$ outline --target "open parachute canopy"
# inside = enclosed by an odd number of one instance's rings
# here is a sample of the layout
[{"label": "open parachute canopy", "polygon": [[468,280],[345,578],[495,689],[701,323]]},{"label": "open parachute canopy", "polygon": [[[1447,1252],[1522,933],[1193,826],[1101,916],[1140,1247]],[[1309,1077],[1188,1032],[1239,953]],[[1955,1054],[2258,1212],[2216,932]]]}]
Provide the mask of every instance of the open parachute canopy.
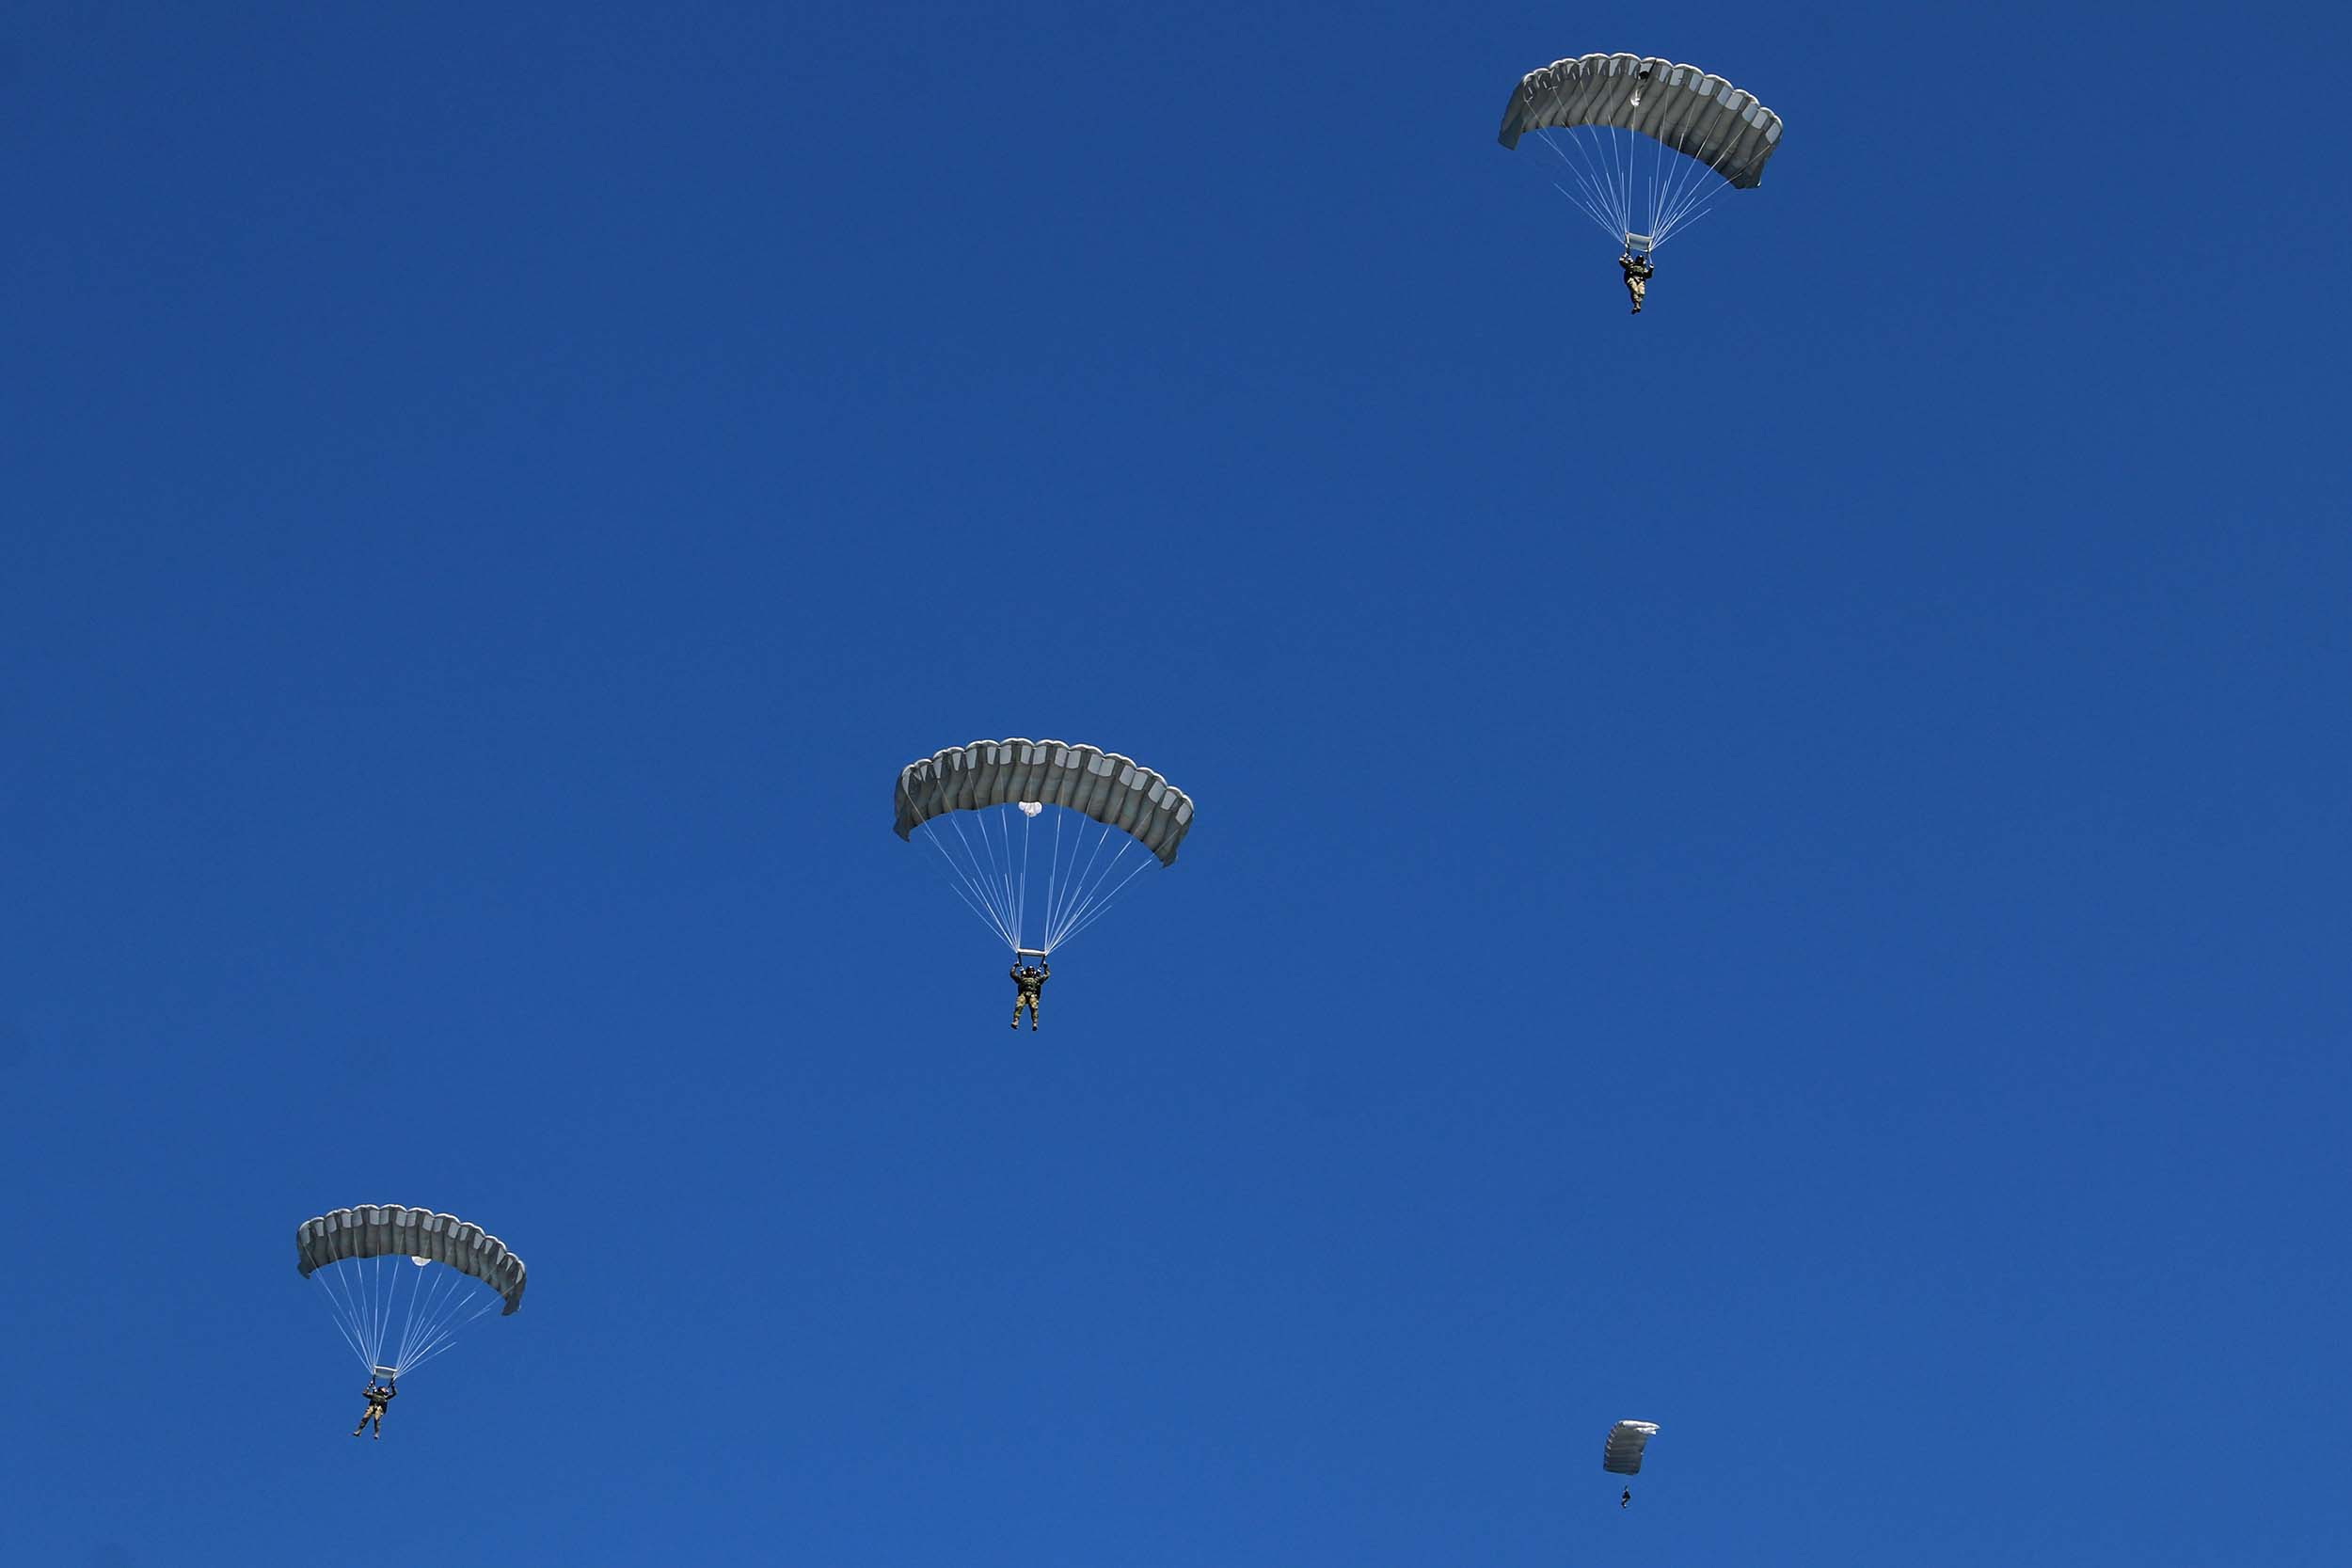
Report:
[{"label": "open parachute canopy", "polygon": [[[1193,801],[1158,773],[1122,755],[1081,743],[1017,738],[975,741],[914,760],[900,770],[894,795],[895,832],[912,842],[919,834],[940,851],[964,901],[1018,956],[1049,954],[1093,923],[1132,879],[1155,863],[1171,866],[1192,822]],[[1029,900],[1033,867],[1040,881],[1037,908]]]},{"label": "open parachute canopy", "polygon": [[339,1209],[305,1221],[297,1229],[297,1272],[319,1282],[346,1342],[372,1373],[396,1377],[446,1350],[461,1328],[502,1305],[502,1316],[517,1311],[527,1280],[524,1262],[481,1227],[446,1213],[396,1204]]},{"label": "open parachute canopy", "polygon": [[1694,66],[1627,54],[1592,54],[1562,59],[1527,74],[1510,96],[1498,137],[1505,148],[1516,148],[1523,134],[1540,131],[1571,184],[1554,183],[1629,251],[1652,252],[1678,228],[1701,216],[1722,190],[1756,188],[1782,136],[1783,120],[1748,92]]},{"label": "open parachute canopy", "polygon": [[1603,1467],[1606,1472],[1634,1476],[1640,1472],[1647,1442],[1658,1433],[1660,1428],[1654,1423],[1633,1420],[1620,1420],[1611,1429],[1604,1442]]}]

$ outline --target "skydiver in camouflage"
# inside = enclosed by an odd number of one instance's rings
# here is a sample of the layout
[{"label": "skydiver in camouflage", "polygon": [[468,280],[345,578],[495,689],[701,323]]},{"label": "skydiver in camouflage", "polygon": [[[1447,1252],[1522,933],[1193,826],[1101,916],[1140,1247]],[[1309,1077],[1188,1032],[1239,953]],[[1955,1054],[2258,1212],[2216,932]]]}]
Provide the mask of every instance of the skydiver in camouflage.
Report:
[{"label": "skydiver in camouflage", "polygon": [[1620,1504],[1621,1510],[1629,1507],[1631,1496],[1629,1486],[1621,1491]]},{"label": "skydiver in camouflage", "polygon": [[367,1428],[372,1420],[374,1424],[373,1437],[378,1441],[381,1436],[381,1421],[389,1401],[396,1397],[396,1379],[379,1386],[373,1378],[363,1394],[367,1403],[359,1424],[351,1434],[357,1438]]},{"label": "skydiver in camouflage", "polygon": [[1643,311],[1647,282],[1655,273],[1646,252],[1637,255],[1629,248],[1621,255],[1620,265],[1632,302],[1630,313],[1639,314]]},{"label": "skydiver in camouflage", "polygon": [[1018,989],[1010,1026],[1018,1029],[1024,1006],[1028,1009],[1032,1032],[1038,1028],[1038,1012],[1042,986],[1050,974],[1050,966],[1025,965],[1017,964],[1010,970],[1010,977]]}]

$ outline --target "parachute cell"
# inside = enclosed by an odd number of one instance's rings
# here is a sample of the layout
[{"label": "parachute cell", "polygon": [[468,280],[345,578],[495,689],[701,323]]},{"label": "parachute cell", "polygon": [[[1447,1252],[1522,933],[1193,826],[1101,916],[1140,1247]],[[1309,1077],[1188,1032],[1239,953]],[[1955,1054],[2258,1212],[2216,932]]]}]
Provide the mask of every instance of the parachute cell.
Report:
[{"label": "parachute cell", "polygon": [[1654,1423],[1632,1420],[1619,1420],[1610,1431],[1604,1442],[1603,1469],[1608,1472],[1634,1476],[1640,1472],[1646,1444],[1661,1429]]}]

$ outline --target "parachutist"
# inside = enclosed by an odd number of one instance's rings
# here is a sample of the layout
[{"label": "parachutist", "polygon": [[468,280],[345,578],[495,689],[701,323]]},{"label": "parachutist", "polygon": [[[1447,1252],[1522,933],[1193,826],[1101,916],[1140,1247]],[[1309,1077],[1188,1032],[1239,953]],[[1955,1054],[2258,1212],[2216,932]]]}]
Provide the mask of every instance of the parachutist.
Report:
[{"label": "parachutist", "polygon": [[1640,314],[1644,307],[1646,284],[1654,274],[1654,268],[1646,253],[1638,256],[1629,248],[1621,255],[1620,265],[1632,301],[1631,313]]},{"label": "parachutist", "polygon": [[1631,1495],[1629,1487],[1621,1491],[1620,1505],[1621,1509],[1629,1508]]},{"label": "parachutist", "polygon": [[397,1396],[396,1379],[379,1386],[373,1378],[364,1392],[366,1407],[358,1426],[355,1427],[352,1436],[358,1437],[367,1428],[372,1420],[374,1424],[373,1439],[380,1440],[382,1419],[389,1401]]},{"label": "parachutist", "polygon": [[1032,1032],[1038,1028],[1038,1012],[1042,986],[1050,976],[1050,963],[1041,966],[1017,964],[1010,970],[1010,976],[1018,989],[1010,1026],[1018,1029],[1024,1006],[1028,1009]]}]

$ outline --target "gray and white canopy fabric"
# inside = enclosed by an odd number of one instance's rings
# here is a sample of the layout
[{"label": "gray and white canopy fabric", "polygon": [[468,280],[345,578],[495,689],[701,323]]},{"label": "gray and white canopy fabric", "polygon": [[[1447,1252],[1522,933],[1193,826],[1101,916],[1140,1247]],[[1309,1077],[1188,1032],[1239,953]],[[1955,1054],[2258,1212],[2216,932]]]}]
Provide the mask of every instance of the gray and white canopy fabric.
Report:
[{"label": "gray and white canopy fabric", "polygon": [[1508,103],[1499,137],[1503,147],[1515,149],[1522,135],[1533,129],[1615,126],[1644,135],[1712,169],[1736,189],[1755,188],[1780,140],[1783,120],[1749,93],[1694,66],[1631,55],[1597,53],[1555,61],[1526,75]]},{"label": "gray and white canopy fabric", "polygon": [[1603,1468],[1608,1472],[1633,1476],[1640,1472],[1646,1444],[1661,1429],[1654,1423],[1632,1420],[1619,1420],[1610,1431],[1604,1443]]},{"label": "gray and white canopy fabric", "polygon": [[348,1260],[387,1257],[405,1257],[445,1264],[487,1285],[504,1301],[502,1316],[517,1311],[527,1279],[524,1262],[480,1227],[449,1214],[394,1205],[339,1209],[303,1222],[297,1232],[298,1270],[306,1278],[322,1266]]}]

